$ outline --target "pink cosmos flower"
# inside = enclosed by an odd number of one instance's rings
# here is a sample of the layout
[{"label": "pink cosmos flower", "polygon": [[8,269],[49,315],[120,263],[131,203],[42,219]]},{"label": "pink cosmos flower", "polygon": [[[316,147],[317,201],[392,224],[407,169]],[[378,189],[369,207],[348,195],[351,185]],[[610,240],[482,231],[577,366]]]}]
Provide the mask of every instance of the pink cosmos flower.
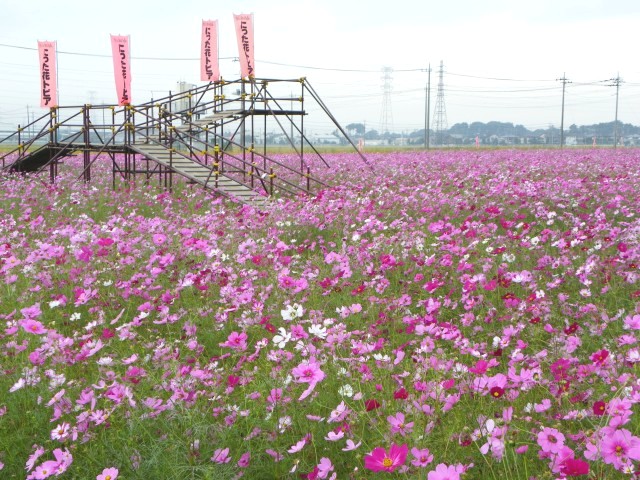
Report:
[{"label": "pink cosmos flower", "polygon": [[58,462],[54,461],[46,461],[37,467],[32,474],[30,474],[27,478],[35,480],[42,480],[47,478],[54,474],[58,466]]},{"label": "pink cosmos flower", "polygon": [[438,464],[436,469],[428,473],[428,480],[460,480],[460,473],[462,473],[462,469],[458,466],[450,465],[449,467],[445,464]]},{"label": "pink cosmos flower", "polygon": [[398,433],[403,436],[411,433],[414,425],[414,422],[405,423],[405,417],[403,413],[399,412],[394,416],[388,416],[387,419],[391,426],[391,433]]},{"label": "pink cosmos flower", "polygon": [[630,315],[624,318],[624,329],[630,330],[640,330],[640,314],[637,314],[632,316]]},{"label": "pink cosmos flower", "polygon": [[561,449],[564,445],[565,437],[562,433],[555,429],[546,427],[538,433],[537,438],[537,442],[540,446],[543,452],[557,454]]},{"label": "pink cosmos flower", "polygon": [[317,477],[320,479],[326,479],[330,473],[334,468],[330,459],[323,456],[317,466],[318,470]]},{"label": "pink cosmos flower", "polygon": [[419,449],[415,447],[411,448],[411,453],[414,458],[411,462],[412,465],[419,467],[425,467],[433,461],[433,456],[430,452],[428,448],[423,449]]},{"label": "pink cosmos flower", "polygon": [[35,463],[40,456],[44,454],[45,451],[43,447],[36,445],[34,445],[35,451],[29,457],[26,463],[26,467],[25,467],[27,471],[31,471],[34,467]]},{"label": "pink cosmos flower", "polygon": [[102,472],[101,474],[97,475],[96,480],[115,480],[118,478],[119,470],[116,468],[110,467],[112,468],[105,468]]},{"label": "pink cosmos flower", "polygon": [[250,452],[245,452],[244,455],[243,453],[237,463],[239,467],[244,468],[248,467],[250,463],[251,456]]},{"label": "pink cosmos flower", "polygon": [[318,383],[324,379],[326,375],[320,368],[319,363],[315,361],[315,358],[310,358],[309,361],[305,361],[303,362],[292,370],[292,374],[296,383],[308,383],[309,387],[305,390],[299,398],[299,400],[302,400],[310,394]]},{"label": "pink cosmos flower", "polygon": [[223,347],[227,347],[239,351],[243,351],[247,349],[247,341],[248,335],[244,332],[239,333],[237,332],[232,332],[228,337],[227,341],[219,344],[219,345]]},{"label": "pink cosmos flower", "polygon": [[214,451],[214,455],[211,457],[211,461],[215,463],[221,464],[228,463],[230,462],[231,458],[228,454],[229,454],[229,448],[226,448],[222,449],[217,449]]},{"label": "pink cosmos flower", "polygon": [[26,319],[19,323],[26,332],[34,334],[39,335],[43,334],[47,332],[47,330],[42,323],[36,320],[30,319]]},{"label": "pink cosmos flower", "polygon": [[393,444],[391,444],[388,454],[384,448],[380,447],[375,448],[370,454],[365,455],[364,460],[364,467],[375,472],[383,471],[392,472],[405,463],[408,451],[408,446],[404,444],[400,446]]},{"label": "pink cosmos flower", "polygon": [[633,436],[630,431],[623,429],[619,429],[610,435],[606,435],[602,440],[600,444],[600,452],[605,463],[612,464],[615,468],[619,470],[631,460],[640,460],[640,438]]}]

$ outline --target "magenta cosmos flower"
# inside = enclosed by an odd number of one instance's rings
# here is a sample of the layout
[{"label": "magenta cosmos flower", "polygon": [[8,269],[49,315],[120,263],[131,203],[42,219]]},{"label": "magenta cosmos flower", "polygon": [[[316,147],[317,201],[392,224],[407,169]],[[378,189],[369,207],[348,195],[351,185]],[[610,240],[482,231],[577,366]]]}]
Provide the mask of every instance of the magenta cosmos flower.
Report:
[{"label": "magenta cosmos flower", "polygon": [[408,451],[408,446],[404,444],[400,446],[393,444],[391,444],[388,454],[384,448],[380,447],[375,448],[370,454],[365,455],[364,460],[364,467],[375,472],[383,471],[392,472],[405,463]]}]

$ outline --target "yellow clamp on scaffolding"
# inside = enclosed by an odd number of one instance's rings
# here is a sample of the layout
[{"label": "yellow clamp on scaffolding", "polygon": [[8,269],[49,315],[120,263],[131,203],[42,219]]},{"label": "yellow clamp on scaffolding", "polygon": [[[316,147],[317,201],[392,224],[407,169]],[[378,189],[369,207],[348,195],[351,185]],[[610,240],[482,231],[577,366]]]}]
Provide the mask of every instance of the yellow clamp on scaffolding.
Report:
[{"label": "yellow clamp on scaffolding", "polygon": [[216,153],[220,153],[220,149],[219,145],[216,144],[214,147],[214,152]]},{"label": "yellow clamp on scaffolding", "polygon": [[116,129],[115,126],[111,126],[111,129],[112,133],[115,133]]},{"label": "yellow clamp on scaffolding", "polygon": [[301,77],[299,80],[300,83],[304,83],[306,81],[306,77]]},{"label": "yellow clamp on scaffolding", "polygon": [[109,106],[109,109],[111,109],[113,113],[114,110],[115,112],[115,106],[111,105],[113,106]]},{"label": "yellow clamp on scaffolding", "polygon": [[245,99],[248,95],[247,93],[242,93],[240,96],[241,99]]},{"label": "yellow clamp on scaffolding", "polygon": [[275,173],[271,173],[270,175],[269,173],[269,178],[276,178],[277,175]]},{"label": "yellow clamp on scaffolding", "polygon": [[188,93],[186,94],[187,98],[192,98],[192,94],[190,93]]},{"label": "yellow clamp on scaffolding", "polygon": [[304,101],[304,97],[299,97],[298,100],[299,102],[303,103]]},{"label": "yellow clamp on scaffolding", "polygon": [[175,131],[176,127],[172,125],[173,126],[169,126],[169,130],[171,131]]},{"label": "yellow clamp on scaffolding", "polygon": [[176,152],[176,149],[175,148],[171,148],[167,150],[169,150],[169,152]]},{"label": "yellow clamp on scaffolding", "polygon": [[208,153],[208,150],[205,150],[200,152],[202,156],[203,155],[208,155],[209,151]]},{"label": "yellow clamp on scaffolding", "polygon": [[219,166],[220,165],[219,162],[215,162],[211,165],[217,169]]}]

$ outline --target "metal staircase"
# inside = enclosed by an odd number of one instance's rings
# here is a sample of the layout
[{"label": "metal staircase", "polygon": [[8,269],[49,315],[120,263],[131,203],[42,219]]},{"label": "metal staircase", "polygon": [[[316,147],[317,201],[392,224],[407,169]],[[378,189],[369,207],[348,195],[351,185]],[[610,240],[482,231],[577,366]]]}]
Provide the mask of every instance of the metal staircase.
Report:
[{"label": "metal staircase", "polygon": [[184,177],[209,189],[213,189],[226,196],[237,200],[242,203],[257,206],[265,206],[268,197],[261,195],[250,187],[231,178],[220,171],[216,162],[212,165],[206,165],[178,151],[160,143],[133,143],[130,148],[134,151]]}]

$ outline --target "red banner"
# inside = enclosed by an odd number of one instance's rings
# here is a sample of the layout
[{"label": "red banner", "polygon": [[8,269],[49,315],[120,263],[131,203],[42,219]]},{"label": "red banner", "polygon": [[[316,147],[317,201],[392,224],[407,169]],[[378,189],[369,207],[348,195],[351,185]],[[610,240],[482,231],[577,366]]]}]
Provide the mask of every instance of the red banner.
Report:
[{"label": "red banner", "polygon": [[235,15],[234,13],[234,18],[236,30],[239,52],[239,58],[241,69],[241,74],[242,78],[255,76],[254,65],[254,43],[253,20],[253,14],[245,14]]},{"label": "red banner", "polygon": [[211,82],[220,80],[219,62],[218,53],[218,20],[202,20],[202,27],[201,54],[201,80]]},{"label": "red banner", "polygon": [[131,71],[129,45],[129,36],[119,36],[111,35],[112,52],[113,58],[116,87],[118,98],[118,105],[122,106],[131,104]]},{"label": "red banner", "polygon": [[52,108],[58,106],[57,91],[56,46],[56,42],[42,41],[38,41],[38,46],[40,65],[40,72],[41,86],[40,95],[41,99],[40,106],[44,108]]}]

